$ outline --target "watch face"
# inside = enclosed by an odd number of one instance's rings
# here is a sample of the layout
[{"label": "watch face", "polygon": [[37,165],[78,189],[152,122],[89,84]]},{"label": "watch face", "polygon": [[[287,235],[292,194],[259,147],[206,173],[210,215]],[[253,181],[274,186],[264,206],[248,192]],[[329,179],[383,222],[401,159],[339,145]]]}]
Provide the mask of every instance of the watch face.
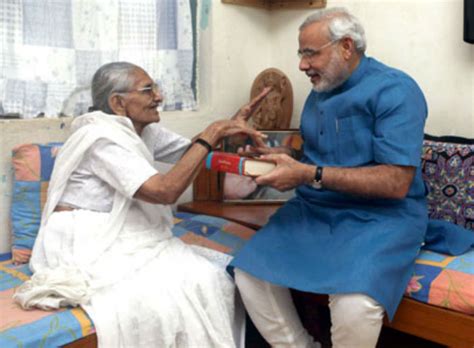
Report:
[{"label": "watch face", "polygon": [[314,180],[311,185],[313,188],[317,189],[321,189],[322,187],[322,186],[321,182],[315,181],[317,180]]}]

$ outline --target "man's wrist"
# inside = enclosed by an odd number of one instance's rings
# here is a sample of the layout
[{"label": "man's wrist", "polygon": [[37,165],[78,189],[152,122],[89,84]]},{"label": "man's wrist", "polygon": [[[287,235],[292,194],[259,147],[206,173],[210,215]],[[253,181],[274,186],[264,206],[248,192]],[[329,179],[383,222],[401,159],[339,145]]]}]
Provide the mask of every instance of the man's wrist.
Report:
[{"label": "man's wrist", "polygon": [[312,183],[313,183],[316,171],[316,166],[312,165],[306,165],[306,168],[304,178],[304,184],[312,185]]},{"label": "man's wrist", "polygon": [[322,185],[323,171],[324,167],[320,166],[316,166],[314,172],[314,176],[312,181],[311,186],[316,189],[322,189]]},{"label": "man's wrist", "polygon": [[325,167],[319,166],[316,167],[315,176],[315,181],[320,182],[318,183],[322,183],[323,172],[323,168]]}]

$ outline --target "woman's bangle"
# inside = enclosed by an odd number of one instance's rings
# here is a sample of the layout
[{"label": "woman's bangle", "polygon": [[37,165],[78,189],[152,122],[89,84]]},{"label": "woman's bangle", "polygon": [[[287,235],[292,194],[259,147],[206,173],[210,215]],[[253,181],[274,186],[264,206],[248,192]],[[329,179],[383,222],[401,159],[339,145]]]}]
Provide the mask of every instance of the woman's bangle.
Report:
[{"label": "woman's bangle", "polygon": [[194,143],[197,143],[203,146],[207,149],[208,153],[210,153],[213,149],[211,145],[206,141],[203,139],[199,138],[195,140]]}]

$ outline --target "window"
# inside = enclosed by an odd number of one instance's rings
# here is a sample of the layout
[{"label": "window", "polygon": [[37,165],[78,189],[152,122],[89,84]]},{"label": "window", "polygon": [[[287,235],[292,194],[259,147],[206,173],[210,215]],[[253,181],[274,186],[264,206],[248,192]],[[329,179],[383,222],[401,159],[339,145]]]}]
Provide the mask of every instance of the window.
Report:
[{"label": "window", "polygon": [[77,115],[86,112],[91,103],[90,94],[90,83],[93,73],[103,64],[113,61],[128,61],[144,68],[164,90],[163,110],[192,110],[196,108],[196,93],[195,80],[196,0],[120,0],[116,1],[90,0],[2,0],[0,4],[0,101],[5,113],[18,113],[24,118],[31,118],[43,113],[48,117],[62,115]]}]

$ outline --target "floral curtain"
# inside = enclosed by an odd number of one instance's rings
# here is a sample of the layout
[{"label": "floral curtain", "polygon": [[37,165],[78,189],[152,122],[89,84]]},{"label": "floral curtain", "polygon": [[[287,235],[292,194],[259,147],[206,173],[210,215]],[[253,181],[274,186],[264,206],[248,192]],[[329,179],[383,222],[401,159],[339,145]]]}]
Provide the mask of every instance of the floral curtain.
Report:
[{"label": "floral curtain", "polygon": [[195,92],[193,88],[193,65],[195,56],[193,49],[193,22],[189,0],[0,0],[0,105],[5,113],[19,113],[22,118],[31,118],[43,114],[47,117],[55,117],[59,115],[77,115],[85,112],[91,104],[90,83],[93,74],[102,64],[113,61],[128,61],[143,67],[162,88],[165,98],[163,110],[190,110],[196,107]]}]

